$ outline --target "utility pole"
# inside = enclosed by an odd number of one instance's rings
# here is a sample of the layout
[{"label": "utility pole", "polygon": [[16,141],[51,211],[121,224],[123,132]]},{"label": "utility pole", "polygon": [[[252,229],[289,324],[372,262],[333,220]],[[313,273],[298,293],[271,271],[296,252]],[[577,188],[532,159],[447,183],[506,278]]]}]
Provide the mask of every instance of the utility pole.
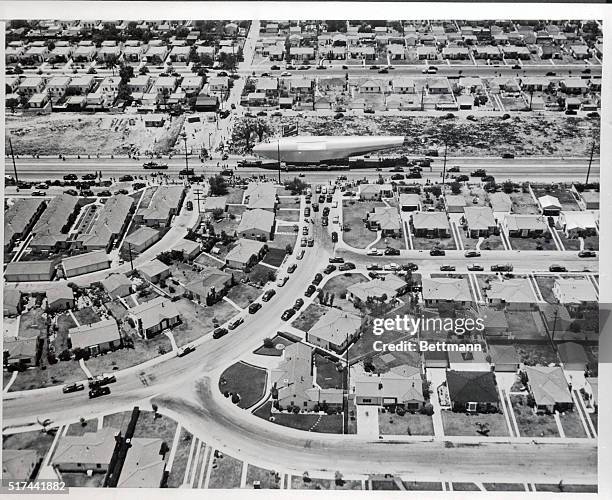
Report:
[{"label": "utility pole", "polygon": [[556,324],[558,316],[558,310],[559,309],[555,308],[553,325],[552,330],[552,335],[551,340],[553,343],[554,346],[554,341],[556,326]]},{"label": "utility pole", "polygon": [[13,165],[16,184],[17,186],[19,183],[18,176],[16,166],[14,154],[12,144],[10,137],[8,138],[12,161]]},{"label": "utility pole", "polygon": [[445,138],[445,143],[444,160],[443,164],[442,183],[442,194],[444,194],[445,182],[446,170],[447,158],[448,140],[449,139]]},{"label": "utility pole", "polygon": [[183,132],[182,137],[184,141],[185,149],[185,158],[186,172],[187,180],[189,183],[190,177],[190,173],[188,165],[188,161],[187,142],[187,134]]},{"label": "utility pole", "polygon": [[281,166],[280,147],[280,137],[277,141],[277,148],[278,168],[278,183],[281,184]]},{"label": "utility pole", "polygon": [[196,196],[198,209],[198,213],[201,213],[200,204],[200,194],[202,194],[202,190],[198,189],[194,191],[194,193]]},{"label": "utility pole", "polygon": [[595,147],[595,141],[593,141],[592,145],[588,167],[585,184],[588,184],[593,158]]},{"label": "utility pole", "polygon": [[130,261],[131,271],[135,270],[134,269],[133,264],[133,260],[131,248],[131,243],[128,242],[128,248]]},{"label": "utility pole", "polygon": [[425,87],[423,86],[421,93],[421,111],[425,110],[424,109],[424,101]]}]

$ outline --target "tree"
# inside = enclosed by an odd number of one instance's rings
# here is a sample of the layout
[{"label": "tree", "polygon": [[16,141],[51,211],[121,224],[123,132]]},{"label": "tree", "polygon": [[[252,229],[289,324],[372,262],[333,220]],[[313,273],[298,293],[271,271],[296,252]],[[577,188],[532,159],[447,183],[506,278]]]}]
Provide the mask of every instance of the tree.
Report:
[{"label": "tree", "polygon": [[272,338],[266,337],[263,342],[263,346],[267,348],[273,348],[274,346],[274,342]]},{"label": "tree", "polygon": [[450,185],[452,193],[455,195],[459,195],[461,192],[461,185],[459,182],[455,181]]},{"label": "tree", "polygon": [[225,212],[224,211],[224,210],[220,208],[216,208],[212,211],[212,215],[214,219],[219,219],[223,217]]},{"label": "tree", "polygon": [[336,485],[341,486],[344,484],[343,475],[340,471],[336,471],[334,476]]},{"label": "tree", "polygon": [[147,67],[146,66],[142,66],[139,70],[139,74],[141,75],[145,75],[149,73],[149,71]]},{"label": "tree", "polygon": [[134,69],[133,67],[129,65],[121,64],[120,66],[119,75],[123,83],[128,83],[130,79],[134,77]]},{"label": "tree", "polygon": [[291,181],[285,181],[285,188],[290,191],[292,195],[297,194],[301,194],[308,188],[308,184],[303,181],[298,177],[294,177]]},{"label": "tree", "polygon": [[6,107],[7,107],[12,111],[10,112],[15,113],[15,109],[19,104],[19,100],[16,98],[10,98],[6,100]]},{"label": "tree", "polygon": [[511,193],[514,191],[514,184],[509,180],[505,180],[507,181],[503,182],[502,186],[504,193],[510,194]]},{"label": "tree", "polygon": [[227,183],[224,177],[220,175],[218,175],[209,178],[210,192],[213,195],[218,196],[227,194],[228,190]]}]

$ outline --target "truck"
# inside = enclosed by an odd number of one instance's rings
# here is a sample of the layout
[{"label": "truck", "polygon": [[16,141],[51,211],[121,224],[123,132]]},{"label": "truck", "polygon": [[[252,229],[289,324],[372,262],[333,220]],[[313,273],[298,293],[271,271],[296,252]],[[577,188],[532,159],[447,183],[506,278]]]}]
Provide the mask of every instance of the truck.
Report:
[{"label": "truck", "polygon": [[513,265],[509,264],[495,264],[497,265],[492,265],[490,269],[491,269],[492,272],[509,272],[513,271]]},{"label": "truck", "polygon": [[164,170],[168,169],[168,164],[161,164],[156,162],[150,161],[152,162],[146,162],[142,165],[144,169],[149,169]]}]

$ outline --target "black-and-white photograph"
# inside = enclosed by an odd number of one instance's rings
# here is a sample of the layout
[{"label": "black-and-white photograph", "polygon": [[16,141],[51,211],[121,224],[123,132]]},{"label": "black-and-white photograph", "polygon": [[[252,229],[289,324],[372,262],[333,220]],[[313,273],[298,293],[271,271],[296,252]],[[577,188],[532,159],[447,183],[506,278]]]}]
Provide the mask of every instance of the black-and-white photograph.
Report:
[{"label": "black-and-white photograph", "polygon": [[71,497],[82,498],[87,488],[339,490],[392,491],[436,497],[460,491],[464,499],[483,492],[512,492],[522,498],[541,492],[598,494],[598,426],[600,163],[604,29],[602,19],[523,18],[518,7],[516,18],[338,19],[182,19],[146,19],[146,7],[140,19],[35,19],[30,12],[5,21],[2,486],[4,493],[55,493],[69,489]]}]

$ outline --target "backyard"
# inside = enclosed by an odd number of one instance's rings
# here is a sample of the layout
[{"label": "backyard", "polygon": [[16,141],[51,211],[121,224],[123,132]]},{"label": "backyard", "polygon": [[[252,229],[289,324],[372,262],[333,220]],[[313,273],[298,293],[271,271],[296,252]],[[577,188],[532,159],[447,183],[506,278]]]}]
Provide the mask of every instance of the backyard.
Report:
[{"label": "backyard", "polygon": [[324,389],[332,388],[343,389],[343,376],[346,371],[338,371],[335,362],[330,359],[319,354],[315,354],[314,359],[316,370],[316,381],[319,386]]},{"label": "backyard", "polygon": [[532,408],[527,405],[527,397],[522,395],[510,395],[512,407],[521,436],[536,437],[559,437],[559,431],[554,416],[545,414],[539,415],[534,412]]},{"label": "backyard", "polygon": [[260,489],[280,489],[281,476],[276,471],[264,469],[250,464],[248,464],[246,476],[246,487],[253,488],[254,483],[258,481]]},{"label": "backyard", "polygon": [[[183,484],[186,468],[188,463],[193,435],[183,428],[180,430],[180,436],[178,440],[173,463],[172,468],[168,477],[167,484],[168,488],[178,488]],[[167,442],[168,446],[173,446],[171,441]]]}]

